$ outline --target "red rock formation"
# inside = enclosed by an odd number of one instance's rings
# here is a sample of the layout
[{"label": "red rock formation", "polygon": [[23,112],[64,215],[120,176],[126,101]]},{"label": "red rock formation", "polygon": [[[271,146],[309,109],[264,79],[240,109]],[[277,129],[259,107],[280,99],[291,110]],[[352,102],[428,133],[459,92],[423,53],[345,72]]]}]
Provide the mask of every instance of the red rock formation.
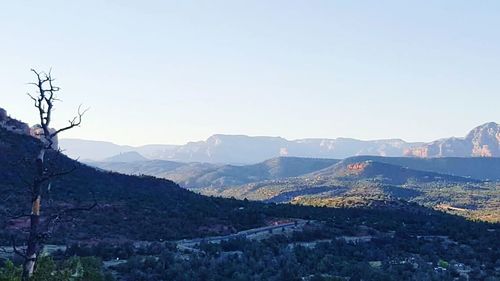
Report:
[{"label": "red rock formation", "polygon": [[407,156],[411,156],[424,158],[428,157],[428,147],[416,147],[418,148],[409,149],[405,150],[404,155]]},{"label": "red rock formation", "polygon": [[366,162],[359,162],[357,163],[349,164],[347,167],[347,171],[351,173],[355,173],[358,174],[362,172],[368,165],[368,163]]}]

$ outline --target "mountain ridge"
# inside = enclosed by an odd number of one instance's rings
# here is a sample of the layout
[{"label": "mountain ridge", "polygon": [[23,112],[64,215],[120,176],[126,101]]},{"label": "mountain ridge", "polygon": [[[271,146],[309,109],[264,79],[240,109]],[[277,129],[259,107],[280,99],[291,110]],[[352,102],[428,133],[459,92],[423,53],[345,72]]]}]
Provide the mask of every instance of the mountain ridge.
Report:
[{"label": "mountain ridge", "polygon": [[138,175],[143,174],[172,180],[187,188],[193,189],[210,186],[217,187],[245,184],[250,182],[298,176],[328,167],[338,162],[340,160],[332,159],[322,159],[291,157],[277,157],[255,164],[241,166],[231,165],[222,165],[206,163],[185,163],[163,160],[159,160],[139,161],[130,163],[124,162],[89,162],[87,164],[103,169],[127,174]]},{"label": "mountain ridge", "polygon": [[[496,181],[500,180],[500,158],[496,157],[451,157],[429,158],[405,157],[391,157],[369,156],[354,156],[342,160],[343,163],[356,163],[368,161],[371,161],[396,165],[411,169],[455,176],[466,177],[481,180],[492,180]],[[317,174],[324,172],[333,167],[333,165],[315,173]]]},{"label": "mountain ridge", "polygon": [[290,140],[280,137],[256,136],[215,134],[203,141],[194,141],[181,145],[160,144],[139,146],[116,145],[109,142],[89,141],[77,139],[60,139],[61,146],[69,156],[94,161],[101,161],[106,158],[125,152],[134,151],[149,159],[154,159],[184,162],[203,162],[217,164],[234,164],[238,165],[258,163],[275,157],[284,156],[315,158],[340,159],[360,155],[384,156],[393,157],[406,156],[427,158],[432,157],[500,157],[500,126],[494,122],[489,122],[473,128],[464,138],[446,138],[430,142],[407,142],[401,139],[393,138],[374,140],[361,140],[343,137],[333,139],[319,138],[309,138]]}]

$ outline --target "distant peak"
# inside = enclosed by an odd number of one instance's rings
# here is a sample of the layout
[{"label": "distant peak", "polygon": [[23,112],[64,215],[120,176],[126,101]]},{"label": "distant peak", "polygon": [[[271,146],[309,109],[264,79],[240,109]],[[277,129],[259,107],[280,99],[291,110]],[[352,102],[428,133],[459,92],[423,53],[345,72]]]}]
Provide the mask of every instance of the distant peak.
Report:
[{"label": "distant peak", "polygon": [[133,162],[144,161],[148,160],[147,158],[143,156],[139,153],[135,151],[128,151],[126,152],[122,152],[114,156],[106,158],[104,161],[107,162]]},{"label": "distant peak", "polygon": [[490,133],[495,133],[495,131],[500,132],[500,125],[495,122],[487,122],[472,129],[469,133],[466,138],[470,136],[471,134],[475,134],[487,131]]},{"label": "distant peak", "polygon": [[480,128],[487,128],[492,127],[490,128],[495,128],[500,126],[498,123],[494,122],[488,122],[483,124],[477,127]]}]

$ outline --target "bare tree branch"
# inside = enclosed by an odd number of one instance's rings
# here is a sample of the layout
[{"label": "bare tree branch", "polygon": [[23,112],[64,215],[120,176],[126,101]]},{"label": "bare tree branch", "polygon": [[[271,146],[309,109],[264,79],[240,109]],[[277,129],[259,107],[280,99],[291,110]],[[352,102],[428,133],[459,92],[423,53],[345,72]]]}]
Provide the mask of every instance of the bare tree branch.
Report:
[{"label": "bare tree branch", "polygon": [[67,130],[80,126],[80,123],[81,125],[83,115],[89,110],[89,108],[85,109],[86,110],[81,111],[81,105],[79,105],[77,113],[78,115],[73,118],[72,120],[68,120],[69,124],[69,125],[60,129],[59,129],[50,135],[50,138],[52,138],[56,136],[60,133]]},{"label": "bare tree branch", "polygon": [[[54,109],[54,102],[59,100],[56,95],[60,88],[54,85],[51,70],[47,73],[30,69],[36,75],[36,81],[28,84],[35,86],[36,94],[28,94],[38,112],[41,132],[35,131],[43,145],[40,150],[35,162],[36,170],[31,189],[31,208],[29,236],[27,242],[26,252],[23,256],[25,260],[23,267],[23,273],[22,280],[26,281],[30,279],[34,271],[38,256],[43,248],[43,242],[49,233],[41,231],[41,201],[44,185],[48,181],[47,189],[49,189],[51,180],[58,177],[72,173],[79,167],[75,164],[72,168],[61,171],[51,171],[45,162],[47,151],[57,151],[56,159],[46,159],[55,164],[60,162],[56,160],[60,155],[60,151],[54,146],[54,138],[60,133],[81,125],[83,115],[87,112],[87,109],[82,112],[80,104],[76,116],[69,120],[69,125],[60,129],[51,131],[50,125],[52,120],[52,113]],[[80,210],[89,210],[95,207],[98,203],[94,203],[93,205],[85,207],[73,208],[63,210],[48,220],[48,225],[53,224],[62,214]]]}]

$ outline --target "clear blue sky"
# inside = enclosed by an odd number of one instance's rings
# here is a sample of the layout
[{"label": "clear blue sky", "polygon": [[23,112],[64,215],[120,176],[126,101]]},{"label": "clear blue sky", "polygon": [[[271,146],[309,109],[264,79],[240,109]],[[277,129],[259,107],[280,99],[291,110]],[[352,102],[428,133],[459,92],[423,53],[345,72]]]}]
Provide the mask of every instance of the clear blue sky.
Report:
[{"label": "clear blue sky", "polygon": [[36,113],[25,93],[30,89],[26,83],[32,80],[31,67],[41,70],[51,68],[63,90],[60,96],[63,101],[55,111],[56,125],[64,125],[80,102],[90,107],[82,128],[73,130],[63,136],[112,141],[123,144],[176,143],[204,139],[215,133],[282,136],[291,139],[311,137],[348,137],[371,139],[396,137],[411,141],[463,135],[474,126],[490,121],[500,122],[500,1],[269,1],[4,1],[0,10],[0,107],[5,107],[11,115],[32,123],[36,121]]}]

